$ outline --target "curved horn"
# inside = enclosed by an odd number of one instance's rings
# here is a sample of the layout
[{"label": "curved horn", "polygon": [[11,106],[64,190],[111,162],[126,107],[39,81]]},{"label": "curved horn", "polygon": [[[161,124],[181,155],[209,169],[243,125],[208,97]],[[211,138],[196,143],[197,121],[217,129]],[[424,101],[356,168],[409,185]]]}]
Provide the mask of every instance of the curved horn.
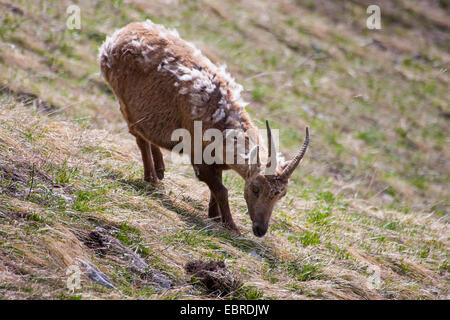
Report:
[{"label": "curved horn", "polygon": [[277,154],[275,148],[275,146],[272,135],[268,120],[266,120],[266,124],[268,140],[268,159],[266,165],[267,168],[271,167],[276,168],[277,166]]},{"label": "curved horn", "polygon": [[[250,161],[249,163],[258,167],[260,166],[259,146],[260,145],[257,145],[250,151],[250,155],[249,159]],[[256,160],[256,163],[253,161]]]},{"label": "curved horn", "polygon": [[305,154],[309,144],[309,129],[310,128],[306,127],[306,133],[305,140],[302,147],[300,151],[288,164],[280,175],[281,180],[282,179],[287,179],[291,176],[293,172],[297,167]]},{"label": "curved horn", "polygon": [[[259,145],[257,145],[250,151],[249,160],[249,169],[247,175],[247,177],[249,177],[253,175],[257,172],[259,171],[260,165],[259,149]],[[256,159],[256,164],[255,162]]]}]

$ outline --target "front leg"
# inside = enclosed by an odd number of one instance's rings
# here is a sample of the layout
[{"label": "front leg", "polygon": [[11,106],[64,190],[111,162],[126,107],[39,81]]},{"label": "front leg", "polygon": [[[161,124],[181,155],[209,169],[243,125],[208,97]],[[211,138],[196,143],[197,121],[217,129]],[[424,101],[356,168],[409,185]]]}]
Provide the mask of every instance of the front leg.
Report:
[{"label": "front leg", "polygon": [[[208,217],[211,219],[217,219],[221,217],[221,214],[218,202],[216,201],[214,193],[211,190],[210,194],[210,198],[208,212]],[[218,177],[222,182],[222,170],[220,170],[216,169],[215,171],[219,177]]]},{"label": "front leg", "polygon": [[238,234],[240,234],[239,230],[232,218],[229,206],[228,197],[228,192],[226,188],[222,183],[222,179],[221,170],[217,169],[214,165],[207,165],[203,164],[201,165],[194,165],[194,170],[199,180],[205,182],[208,186],[211,192],[211,195],[214,200],[210,200],[210,214],[217,214],[213,211],[216,209],[211,209],[211,204],[215,201],[217,205],[221,215],[222,221],[224,223],[225,227],[234,231]]},{"label": "front leg", "polygon": [[228,191],[222,183],[219,184],[214,187],[215,190],[214,193],[218,203],[221,214],[223,224],[224,223],[225,227],[236,232],[239,236],[240,234],[239,229],[234,222],[231,213],[229,206],[228,197]]},{"label": "front leg", "polygon": [[211,191],[210,196],[210,198],[208,212],[208,217],[211,219],[216,219],[220,217],[221,215],[219,207],[215,198],[214,194]]}]

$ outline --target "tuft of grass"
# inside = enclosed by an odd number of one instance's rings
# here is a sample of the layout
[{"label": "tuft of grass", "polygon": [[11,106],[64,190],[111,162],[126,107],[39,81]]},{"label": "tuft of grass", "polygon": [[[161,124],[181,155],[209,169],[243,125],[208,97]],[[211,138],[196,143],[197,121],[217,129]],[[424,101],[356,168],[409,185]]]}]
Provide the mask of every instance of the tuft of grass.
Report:
[{"label": "tuft of grass", "polygon": [[309,213],[308,211],[307,217],[308,221],[314,224],[319,225],[324,225],[328,224],[330,215],[331,213],[332,207],[328,206],[322,206],[322,205],[312,209]]},{"label": "tuft of grass", "polygon": [[329,191],[319,191],[316,195],[316,199],[318,200],[322,200],[326,202],[326,203],[331,205],[332,204],[336,201],[335,197],[333,193]]},{"label": "tuft of grass", "polygon": [[58,185],[64,186],[70,183],[72,179],[76,178],[78,172],[78,168],[72,168],[68,166],[67,161],[65,161],[61,166],[56,169],[55,176],[55,184]]},{"label": "tuft of grass", "polygon": [[125,245],[133,248],[135,252],[144,257],[149,256],[150,252],[149,248],[144,245],[140,230],[134,227],[130,226],[123,222],[122,222],[117,233],[116,234],[116,238],[120,241]]},{"label": "tuft of grass", "polygon": [[320,273],[320,266],[311,264],[299,264],[296,262],[289,262],[286,266],[288,273],[298,281],[306,281],[310,280],[319,279],[322,277]]},{"label": "tuft of grass", "polygon": [[261,290],[253,286],[249,285],[242,285],[235,291],[231,294],[231,299],[235,299],[258,300],[263,298],[265,293]]},{"label": "tuft of grass", "polygon": [[320,238],[319,233],[306,231],[307,232],[301,233],[303,234],[294,233],[290,235],[289,235],[287,239],[292,243],[299,243],[303,246],[306,247],[312,245],[316,245],[320,244]]}]

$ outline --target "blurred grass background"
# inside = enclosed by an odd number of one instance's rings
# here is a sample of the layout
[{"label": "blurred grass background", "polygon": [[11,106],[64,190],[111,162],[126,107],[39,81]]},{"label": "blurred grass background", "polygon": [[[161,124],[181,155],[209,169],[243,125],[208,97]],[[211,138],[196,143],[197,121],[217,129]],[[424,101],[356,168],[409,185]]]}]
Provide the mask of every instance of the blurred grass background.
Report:
[{"label": "blurred grass background", "polygon": [[[448,297],[449,124],[450,11],[448,0],[406,1],[257,0],[243,1],[187,0],[125,1],[0,1],[0,256],[0,298],[211,298],[182,272],[184,263],[191,258],[225,260],[244,280],[244,288],[226,297],[290,299],[315,298],[365,299],[386,298],[436,299]],[[143,183],[140,156],[113,95],[99,73],[96,55],[106,36],[130,22],[148,19],[177,29],[182,38],[194,43],[215,63],[226,63],[232,75],[245,87],[244,99],[251,102],[247,109],[257,126],[264,127],[265,118],[280,131],[281,150],[288,159],[301,145],[305,125],[311,128],[311,145],[305,160],[292,179],[287,196],[275,210],[267,238],[253,238],[242,194],[243,181],[232,172],[225,174],[225,184],[229,187],[232,210],[244,235],[237,239],[206,219],[208,189],[194,178],[191,168],[169,166],[162,188],[155,190]],[[160,290],[154,283],[141,284],[140,276],[129,270],[126,262],[96,253],[78,236],[102,225],[126,245],[141,253],[149,264],[169,276],[175,284],[168,290]],[[69,294],[65,285],[65,269],[82,256],[110,276],[117,288],[111,291],[85,278],[82,290]],[[366,8],[371,4],[380,5],[382,30],[368,30]],[[68,5],[80,6],[81,30],[67,30]],[[371,266],[377,266],[382,286],[371,287]]]}]

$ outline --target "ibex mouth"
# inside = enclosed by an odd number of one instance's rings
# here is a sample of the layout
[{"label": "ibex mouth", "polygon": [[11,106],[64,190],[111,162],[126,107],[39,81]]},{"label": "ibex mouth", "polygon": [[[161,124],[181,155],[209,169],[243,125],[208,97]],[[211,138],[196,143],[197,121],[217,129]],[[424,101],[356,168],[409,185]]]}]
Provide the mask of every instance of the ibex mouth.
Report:
[{"label": "ibex mouth", "polygon": [[267,227],[261,227],[261,226],[257,224],[253,224],[252,229],[255,236],[259,237],[263,237],[266,233],[268,228]]}]

